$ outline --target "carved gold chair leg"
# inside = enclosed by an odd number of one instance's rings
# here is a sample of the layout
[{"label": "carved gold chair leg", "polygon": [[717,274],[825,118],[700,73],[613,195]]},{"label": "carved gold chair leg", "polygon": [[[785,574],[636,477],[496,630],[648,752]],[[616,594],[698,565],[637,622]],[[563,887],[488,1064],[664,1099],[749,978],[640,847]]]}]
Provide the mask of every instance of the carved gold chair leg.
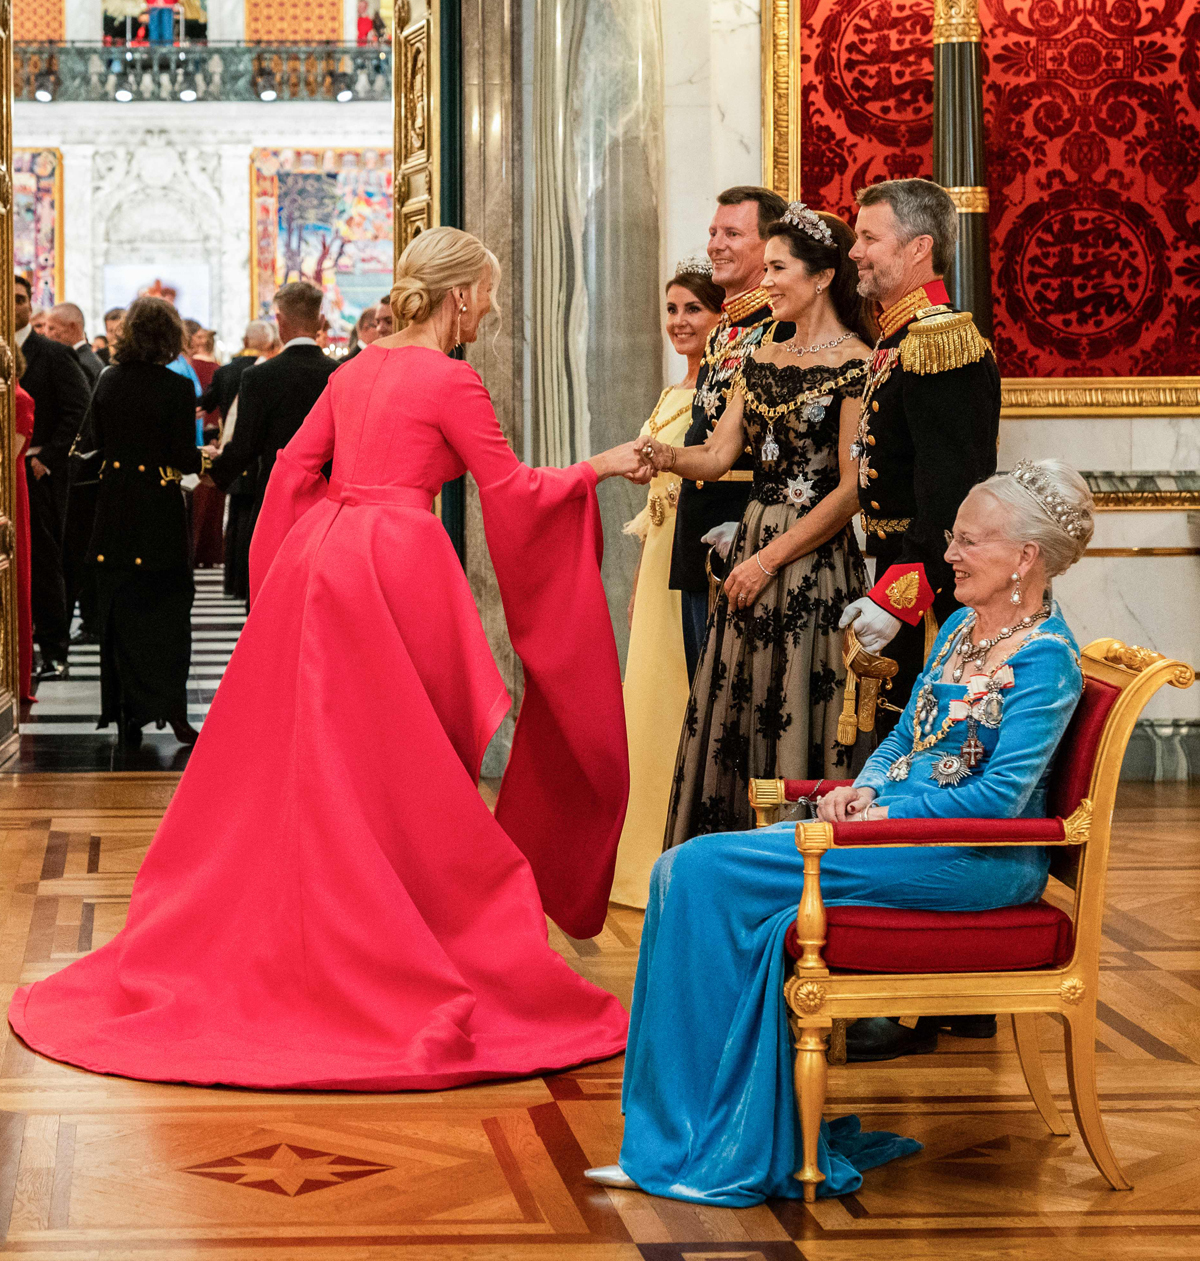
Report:
[{"label": "carved gold chair leg", "polygon": [[1042,1118],[1052,1133],[1061,1137],[1071,1133],[1051,1093],[1045,1073],[1038,1040],[1037,1014],[1012,1014],[1012,1020],[1017,1052],[1029,1091]]},{"label": "carved gold chair leg", "polygon": [[803,1165],[794,1177],[803,1184],[803,1196],[806,1203],[815,1202],[817,1187],[826,1177],[819,1169],[817,1157],[820,1129],[827,1087],[826,1035],[830,1027],[830,1021],[793,1023],[796,1036],[796,1048],[794,1074],[796,1098],[801,1128]]},{"label": "carved gold chair leg", "polygon": [[1123,1173],[1110,1146],[1099,1106],[1096,1075],[1096,1016],[1094,998],[1063,1010],[1068,1084],[1076,1121],[1085,1145],[1098,1170],[1115,1190],[1131,1190],[1132,1186]]},{"label": "carved gold chair leg", "polygon": [[848,1022],[845,1018],[833,1018],[827,1060],[830,1065],[845,1065],[847,1061],[846,1033]]}]

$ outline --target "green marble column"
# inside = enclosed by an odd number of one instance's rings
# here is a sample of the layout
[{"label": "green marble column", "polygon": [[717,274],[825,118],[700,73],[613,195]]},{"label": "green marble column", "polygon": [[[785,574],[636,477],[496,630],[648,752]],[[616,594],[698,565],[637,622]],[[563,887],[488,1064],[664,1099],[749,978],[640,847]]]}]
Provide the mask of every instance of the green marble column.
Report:
[{"label": "green marble column", "polygon": [[945,279],[952,300],[958,307],[972,311],[981,333],[990,340],[993,327],[988,218],[988,193],[986,185],[982,99],[981,30],[978,14],[978,0],[935,0],[933,26],[934,90],[933,178],[949,192],[958,208],[959,231],[955,254]]}]

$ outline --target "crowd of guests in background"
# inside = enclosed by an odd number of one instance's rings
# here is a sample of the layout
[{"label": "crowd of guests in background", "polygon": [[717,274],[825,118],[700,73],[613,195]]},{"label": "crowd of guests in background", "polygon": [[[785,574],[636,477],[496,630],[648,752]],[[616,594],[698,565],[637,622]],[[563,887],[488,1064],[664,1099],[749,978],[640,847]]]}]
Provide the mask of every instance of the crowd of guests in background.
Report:
[{"label": "crowd of guests in background", "polygon": [[[18,479],[17,530],[21,695],[29,703],[39,681],[68,679],[70,644],[100,645],[101,727],[116,724],[121,742],[136,747],[145,724],[170,725],[179,741],[192,744],[198,735],[187,721],[186,691],[191,649],[192,569],[223,565],[226,594],[249,603],[249,543],[276,451],[291,439],[340,360],[329,354],[321,288],[304,281],[284,285],[275,296],[273,318],[250,321],[240,350],[222,365],[214,332],[179,316],[170,293],[144,296],[104,314],[104,333],[88,341],[82,309],[70,302],[35,312],[27,278],[16,276],[17,442],[27,476]],[[350,353],[390,331],[387,302],[367,308],[358,322]]]}]

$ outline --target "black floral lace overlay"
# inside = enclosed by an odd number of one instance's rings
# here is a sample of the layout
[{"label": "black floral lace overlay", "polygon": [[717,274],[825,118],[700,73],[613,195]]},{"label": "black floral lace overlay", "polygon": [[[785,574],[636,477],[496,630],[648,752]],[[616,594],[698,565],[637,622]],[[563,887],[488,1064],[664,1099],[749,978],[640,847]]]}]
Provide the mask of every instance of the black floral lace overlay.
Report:
[{"label": "black floral lace overlay", "polygon": [[[763,503],[793,503],[799,507],[810,507],[835,488],[839,480],[838,441],[842,399],[860,397],[866,384],[866,361],[852,359],[839,367],[779,365],[747,359],[743,372],[743,389],[747,396],[744,423],[753,463],[754,479],[752,496]],[[752,404],[751,400],[771,409],[796,400],[796,407],[769,422]],[[780,451],[776,459],[765,463],[762,457],[769,430]],[[835,387],[833,383],[860,368],[861,376]]]},{"label": "black floral lace overlay", "polygon": [[[836,728],[843,698],[844,678],[838,622],[846,605],[866,592],[865,566],[849,524],[834,537],[782,568],[749,609],[733,609],[721,593],[713,611],[687,710],[677,761],[665,839],[668,848],[701,834],[755,826],[747,794],[750,777],[845,778],[851,773],[851,750],[836,743]],[[754,462],[754,488],[730,556],[730,568],[752,561],[755,552],[798,523],[839,482],[838,443],[842,398],[860,396],[866,376],[834,388],[831,384],[863,361],[854,361],[839,368],[780,366],[747,360],[743,388],[768,408],[811,396],[774,419],[772,438],[779,448],[778,458],[764,465],[761,450],[768,433],[768,420],[747,406],[745,422]]]}]

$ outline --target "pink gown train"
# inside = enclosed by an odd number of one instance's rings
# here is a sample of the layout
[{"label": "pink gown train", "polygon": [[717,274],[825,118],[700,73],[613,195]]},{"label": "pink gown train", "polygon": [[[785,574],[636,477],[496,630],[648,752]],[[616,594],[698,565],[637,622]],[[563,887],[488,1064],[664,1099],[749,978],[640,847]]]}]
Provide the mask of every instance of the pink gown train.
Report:
[{"label": "pink gown train", "polygon": [[[135,882],[126,927],[113,941],[14,997],[8,1019],[26,1043],[56,1060],[140,1079],[273,1088],[436,1089],[474,1080],[551,1070],[613,1055],[624,1047],[627,1016],[616,999],[579,977],[549,945],[543,909],[571,936],[594,936],[602,927],[627,794],[626,746],[617,656],[599,572],[601,537],[592,468],[529,469],[508,448],[482,383],[471,367],[425,348],[367,349],[339,371],[275,466],[251,550],[253,608],[187,768]],[[525,666],[526,692],[495,817],[476,791],[481,755],[509,705],[458,558],[430,506],[435,491],[466,468],[475,476],[513,642]],[[332,481],[319,472],[332,455]]]}]

